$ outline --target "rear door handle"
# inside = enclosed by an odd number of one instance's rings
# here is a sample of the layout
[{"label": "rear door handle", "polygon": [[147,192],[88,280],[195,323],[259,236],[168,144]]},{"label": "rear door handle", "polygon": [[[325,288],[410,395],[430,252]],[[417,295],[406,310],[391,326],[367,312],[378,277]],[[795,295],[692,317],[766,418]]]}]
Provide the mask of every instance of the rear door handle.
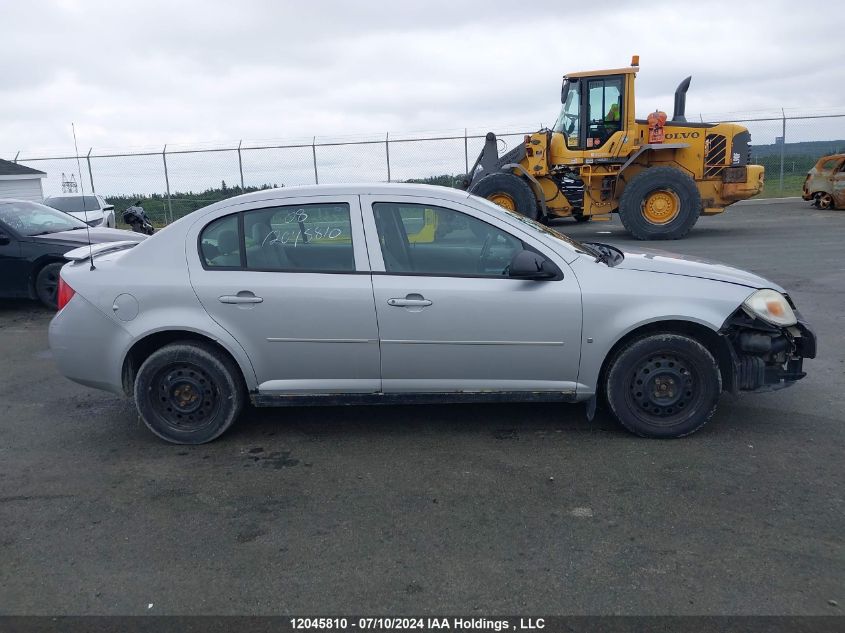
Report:
[{"label": "rear door handle", "polygon": [[218,297],[220,302],[226,304],[256,304],[261,303],[265,300],[261,297],[256,296],[251,291],[241,291],[236,295],[226,295]]},{"label": "rear door handle", "polygon": [[410,294],[403,298],[392,298],[387,300],[388,305],[396,307],[426,307],[432,305],[432,301],[428,300],[417,294]]}]

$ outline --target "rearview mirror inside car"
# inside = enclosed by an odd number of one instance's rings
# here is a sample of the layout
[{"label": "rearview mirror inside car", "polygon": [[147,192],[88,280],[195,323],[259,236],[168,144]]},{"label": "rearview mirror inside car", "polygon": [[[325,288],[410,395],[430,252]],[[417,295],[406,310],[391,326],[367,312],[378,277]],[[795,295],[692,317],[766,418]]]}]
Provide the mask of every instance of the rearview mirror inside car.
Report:
[{"label": "rearview mirror inside car", "polygon": [[508,273],[511,278],[528,279],[549,279],[557,277],[561,273],[553,263],[534,251],[526,250],[520,250],[512,259],[509,266]]}]

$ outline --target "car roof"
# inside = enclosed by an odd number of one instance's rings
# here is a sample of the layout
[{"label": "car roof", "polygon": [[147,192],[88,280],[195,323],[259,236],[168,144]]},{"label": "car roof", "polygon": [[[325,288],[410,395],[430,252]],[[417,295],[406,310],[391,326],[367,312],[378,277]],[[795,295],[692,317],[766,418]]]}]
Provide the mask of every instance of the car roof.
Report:
[{"label": "car roof", "polygon": [[89,197],[96,197],[98,194],[89,193],[85,194],[78,193],[76,194],[68,194],[62,193],[64,194],[57,194],[46,196],[44,198],[66,198]]},{"label": "car roof", "polygon": [[345,184],[327,184],[295,186],[262,190],[233,197],[217,203],[213,206],[217,207],[243,203],[252,201],[273,199],[278,200],[295,197],[343,195],[377,195],[381,194],[434,197],[457,201],[465,200],[470,194],[465,191],[453,188],[434,185],[403,183],[349,183]]},{"label": "car roof", "polygon": [[47,206],[42,203],[31,200],[11,198],[0,198],[0,204],[7,203],[28,203],[37,204],[43,206]]}]

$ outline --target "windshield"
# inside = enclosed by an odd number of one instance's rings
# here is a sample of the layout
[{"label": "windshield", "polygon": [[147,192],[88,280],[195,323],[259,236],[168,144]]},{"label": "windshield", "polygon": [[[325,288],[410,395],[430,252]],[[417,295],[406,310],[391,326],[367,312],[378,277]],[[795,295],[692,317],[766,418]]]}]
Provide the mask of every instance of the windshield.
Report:
[{"label": "windshield", "polygon": [[580,115],[580,83],[576,78],[575,80],[565,80],[562,91],[562,106],[560,114],[554,126],[553,131],[565,134],[567,137],[567,146],[577,145],[579,133]]},{"label": "windshield", "polygon": [[24,236],[44,235],[64,231],[87,228],[85,223],[65,213],[41,204],[30,202],[0,202],[0,220],[10,228]]},{"label": "windshield", "polygon": [[486,199],[474,195],[470,196],[475,200],[482,201],[487,207],[491,206],[500,212],[504,212],[510,217],[519,221],[525,225],[536,231],[544,234],[556,240],[564,243],[578,252],[593,255],[594,251],[588,247],[574,239],[548,226],[542,224],[517,212],[506,209]]},{"label": "windshield", "polygon": [[64,212],[71,213],[99,210],[100,206],[99,202],[95,196],[61,196],[47,197],[44,204]]}]

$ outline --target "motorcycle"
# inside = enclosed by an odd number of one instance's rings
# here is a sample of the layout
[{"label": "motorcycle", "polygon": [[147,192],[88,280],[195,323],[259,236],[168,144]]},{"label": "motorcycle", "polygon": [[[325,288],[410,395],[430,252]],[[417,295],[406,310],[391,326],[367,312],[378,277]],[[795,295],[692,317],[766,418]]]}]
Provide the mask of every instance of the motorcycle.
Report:
[{"label": "motorcycle", "polygon": [[139,199],[132,205],[126,208],[123,214],[123,221],[131,227],[133,231],[148,235],[152,235],[155,230],[152,224],[147,217]]}]

